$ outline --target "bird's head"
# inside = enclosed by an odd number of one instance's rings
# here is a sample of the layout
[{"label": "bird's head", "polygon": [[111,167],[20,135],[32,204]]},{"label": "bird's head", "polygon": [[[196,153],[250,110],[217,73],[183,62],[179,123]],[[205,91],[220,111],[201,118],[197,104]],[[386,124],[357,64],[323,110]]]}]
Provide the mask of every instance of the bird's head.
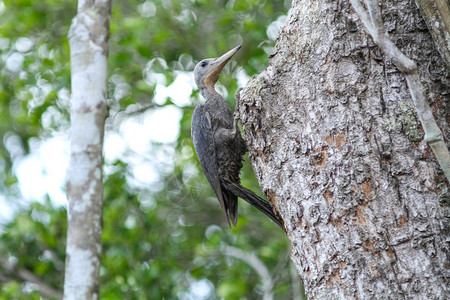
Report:
[{"label": "bird's head", "polygon": [[196,66],[194,70],[194,75],[197,86],[201,91],[205,89],[215,93],[214,86],[218,79],[223,68],[226,64],[232,57],[242,46],[239,45],[221,56],[217,58],[205,59],[199,62]]}]

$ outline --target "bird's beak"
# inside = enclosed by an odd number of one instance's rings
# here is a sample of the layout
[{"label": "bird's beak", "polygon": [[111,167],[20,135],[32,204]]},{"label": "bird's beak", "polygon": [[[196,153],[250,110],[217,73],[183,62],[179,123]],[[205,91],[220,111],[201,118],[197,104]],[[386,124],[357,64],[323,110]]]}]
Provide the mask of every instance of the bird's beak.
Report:
[{"label": "bird's beak", "polygon": [[241,47],[241,45],[239,45],[221,56],[213,61],[214,62],[209,65],[210,70],[207,76],[205,77],[204,82],[206,87],[211,88],[214,90],[214,86],[218,79],[220,75],[223,68],[226,64]]}]

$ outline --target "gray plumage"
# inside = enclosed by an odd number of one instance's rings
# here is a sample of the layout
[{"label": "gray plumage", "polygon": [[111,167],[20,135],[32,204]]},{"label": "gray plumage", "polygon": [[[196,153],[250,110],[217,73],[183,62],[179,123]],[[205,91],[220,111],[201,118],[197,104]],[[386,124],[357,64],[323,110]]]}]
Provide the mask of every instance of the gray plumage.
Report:
[{"label": "gray plumage", "polygon": [[238,215],[237,197],[242,198],[265,214],[281,227],[281,221],[275,216],[271,204],[240,185],[239,173],[242,167],[242,158],[247,150],[246,145],[237,126],[237,121],[223,97],[215,91],[214,86],[224,66],[240,48],[240,45],[217,58],[203,60],[197,64],[194,70],[195,81],[202,95],[206,99],[205,103],[196,107],[192,117],[191,133],[195,150],[205,174],[216,195],[229,223],[231,222],[236,227]]}]

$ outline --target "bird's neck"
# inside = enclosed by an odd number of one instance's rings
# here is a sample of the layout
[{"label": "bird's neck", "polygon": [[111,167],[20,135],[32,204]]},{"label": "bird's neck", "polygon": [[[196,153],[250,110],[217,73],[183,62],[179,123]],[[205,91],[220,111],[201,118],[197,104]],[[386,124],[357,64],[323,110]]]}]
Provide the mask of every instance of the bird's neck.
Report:
[{"label": "bird's neck", "polygon": [[223,97],[213,88],[205,88],[207,87],[200,89],[200,92],[204,99],[209,102],[210,101],[225,101]]}]

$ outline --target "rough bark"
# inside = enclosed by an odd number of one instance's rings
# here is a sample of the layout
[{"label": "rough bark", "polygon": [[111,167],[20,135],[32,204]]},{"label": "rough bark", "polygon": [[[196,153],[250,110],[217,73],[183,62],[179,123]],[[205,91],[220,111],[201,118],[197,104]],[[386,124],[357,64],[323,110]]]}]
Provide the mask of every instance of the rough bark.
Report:
[{"label": "rough bark", "polygon": [[78,4],[78,12],[72,23],[69,34],[71,54],[72,101],[71,110],[71,150],[69,167],[67,175],[67,194],[69,203],[65,277],[64,290],[64,299],[98,299],[98,282],[101,248],[103,194],[102,171],[102,154],[105,119],[107,115],[106,91],[107,50],[109,36],[110,0],[96,1],[84,1],[80,0]]},{"label": "rough bark", "polygon": [[[258,76],[251,79],[241,94],[240,113],[253,166],[263,191],[276,207],[285,224],[292,246],[292,258],[303,281],[309,299],[450,299],[448,280],[450,275],[449,252],[450,227],[449,216],[450,196],[449,185],[432,151],[423,139],[424,135],[414,107],[404,75],[388,60],[374,43],[348,1],[293,1],[286,24],[279,37],[268,68]],[[402,52],[417,63],[421,81],[435,118],[449,148],[450,126],[450,80],[448,72],[413,1],[382,1],[381,11],[386,31]]]},{"label": "rough bark", "polygon": [[441,54],[448,67],[450,67],[450,2],[447,0],[415,0],[429,29],[432,37],[436,44],[437,48]]}]

